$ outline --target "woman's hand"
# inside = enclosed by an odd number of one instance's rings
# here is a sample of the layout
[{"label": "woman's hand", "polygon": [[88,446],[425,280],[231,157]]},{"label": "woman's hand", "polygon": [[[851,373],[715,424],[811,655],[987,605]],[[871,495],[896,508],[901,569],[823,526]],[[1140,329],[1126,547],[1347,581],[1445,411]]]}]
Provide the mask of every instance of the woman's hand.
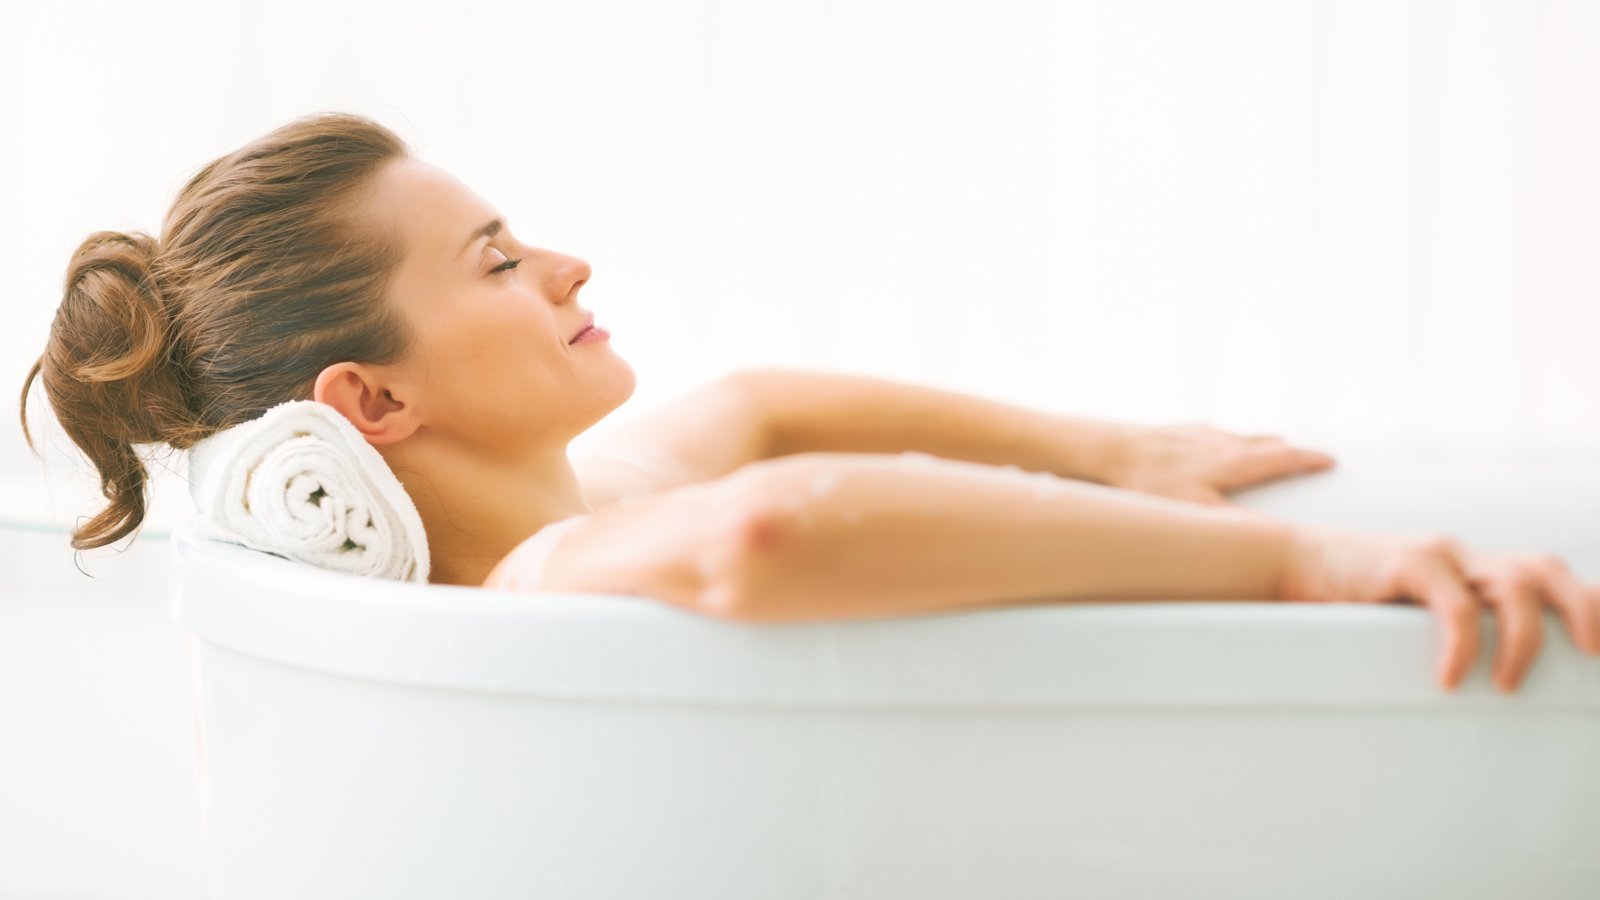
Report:
[{"label": "woman's hand", "polygon": [[1469,552],[1448,538],[1391,538],[1330,531],[1302,531],[1292,548],[1280,592],[1289,600],[1349,602],[1415,602],[1428,606],[1440,622],[1443,638],[1436,677],[1447,690],[1457,688],[1478,658],[1480,614],[1487,607],[1497,615],[1499,637],[1490,673],[1500,690],[1513,691],[1521,682],[1543,644],[1543,608],[1554,607],[1579,649],[1590,654],[1600,653],[1600,589],[1580,583],[1560,560],[1547,556],[1492,555]]},{"label": "woman's hand", "polygon": [[1275,436],[1240,436],[1202,425],[1132,429],[1107,467],[1104,480],[1112,486],[1212,505],[1226,503],[1224,493],[1275,479],[1326,470],[1335,464],[1332,456],[1291,446]]}]

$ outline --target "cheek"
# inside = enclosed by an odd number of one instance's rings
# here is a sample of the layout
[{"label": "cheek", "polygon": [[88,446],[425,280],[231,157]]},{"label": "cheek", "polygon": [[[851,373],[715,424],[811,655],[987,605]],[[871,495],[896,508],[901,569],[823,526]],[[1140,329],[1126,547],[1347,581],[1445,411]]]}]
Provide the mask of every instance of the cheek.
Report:
[{"label": "cheek", "polygon": [[507,395],[526,397],[545,393],[562,382],[569,360],[554,337],[551,324],[529,310],[490,308],[440,323],[430,342],[438,352],[430,375],[442,383],[429,386],[453,402],[472,406],[493,405]]},{"label": "cheek", "polygon": [[502,304],[483,302],[459,308],[456,313],[439,322],[438,334],[463,361],[480,363],[503,362],[532,354],[547,355],[551,347],[550,323],[541,319],[537,311],[518,304]]}]

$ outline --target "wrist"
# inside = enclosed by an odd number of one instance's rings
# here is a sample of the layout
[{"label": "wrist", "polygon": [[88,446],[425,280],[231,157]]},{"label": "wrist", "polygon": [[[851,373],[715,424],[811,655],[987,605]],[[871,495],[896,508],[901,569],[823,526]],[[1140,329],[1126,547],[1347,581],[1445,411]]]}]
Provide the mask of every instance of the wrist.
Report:
[{"label": "wrist", "polygon": [[1084,438],[1077,462],[1078,471],[1068,476],[1112,486],[1121,486],[1127,482],[1137,454],[1137,448],[1144,433],[1150,430],[1144,427],[1111,422],[1075,420],[1080,433]]},{"label": "wrist", "polygon": [[1301,526],[1252,510],[1230,506],[1197,506],[1191,508],[1191,514],[1205,517],[1230,536],[1231,551],[1218,550],[1215,557],[1229,574],[1226,579],[1231,585],[1226,592],[1231,598],[1275,601],[1296,599],[1295,586],[1303,568],[1296,562],[1314,541],[1311,531]]},{"label": "wrist", "polygon": [[1323,595],[1316,574],[1322,569],[1327,545],[1327,535],[1324,530],[1292,525],[1287,527],[1286,539],[1274,593],[1275,599],[1290,601],[1304,601],[1317,599]]}]

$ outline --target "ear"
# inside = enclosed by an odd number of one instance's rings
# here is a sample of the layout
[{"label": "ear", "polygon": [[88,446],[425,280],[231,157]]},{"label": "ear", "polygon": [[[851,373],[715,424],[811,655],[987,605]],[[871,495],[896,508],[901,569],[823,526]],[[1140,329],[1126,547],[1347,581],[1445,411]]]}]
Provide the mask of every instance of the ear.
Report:
[{"label": "ear", "polygon": [[415,421],[413,411],[407,404],[393,395],[394,389],[377,369],[356,363],[342,362],[327,367],[319,375],[314,386],[313,400],[332,407],[343,415],[374,445],[390,444],[404,439],[416,431],[420,423]]}]

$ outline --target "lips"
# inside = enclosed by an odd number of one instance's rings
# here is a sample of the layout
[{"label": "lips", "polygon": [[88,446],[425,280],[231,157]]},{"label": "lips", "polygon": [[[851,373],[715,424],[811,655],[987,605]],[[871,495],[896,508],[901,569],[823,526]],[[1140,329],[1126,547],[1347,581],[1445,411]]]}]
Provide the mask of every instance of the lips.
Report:
[{"label": "lips", "polygon": [[587,332],[591,330],[596,326],[594,325],[595,317],[593,311],[586,313],[583,324],[578,331],[569,341],[569,345],[575,342]]}]

